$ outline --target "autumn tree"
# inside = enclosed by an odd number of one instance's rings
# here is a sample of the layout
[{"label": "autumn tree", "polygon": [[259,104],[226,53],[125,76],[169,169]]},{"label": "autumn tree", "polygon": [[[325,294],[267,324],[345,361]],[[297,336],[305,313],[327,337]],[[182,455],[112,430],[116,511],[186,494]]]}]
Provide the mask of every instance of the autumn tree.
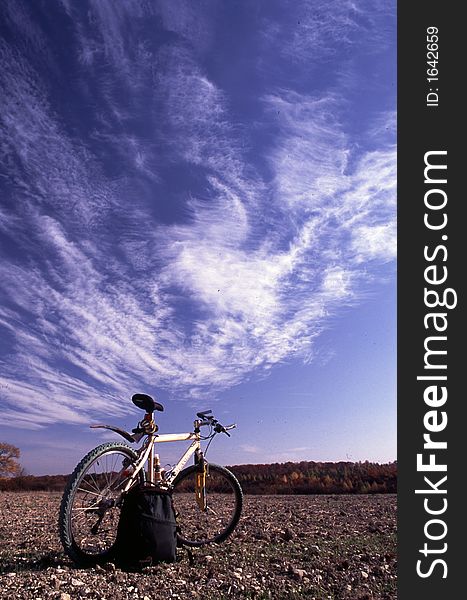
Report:
[{"label": "autumn tree", "polygon": [[20,472],[21,468],[20,464],[18,460],[20,455],[20,450],[16,447],[8,443],[4,442],[0,442],[0,477],[14,476]]}]

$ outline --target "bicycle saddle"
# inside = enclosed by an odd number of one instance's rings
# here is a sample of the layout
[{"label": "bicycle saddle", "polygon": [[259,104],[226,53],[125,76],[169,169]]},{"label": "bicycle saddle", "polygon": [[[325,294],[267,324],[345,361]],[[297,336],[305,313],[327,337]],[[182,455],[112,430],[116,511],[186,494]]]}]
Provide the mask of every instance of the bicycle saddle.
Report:
[{"label": "bicycle saddle", "polygon": [[134,394],[132,397],[132,402],[139,408],[145,410],[148,414],[156,410],[159,411],[164,411],[163,405],[158,402],[156,402],[153,398],[148,395],[144,394]]}]

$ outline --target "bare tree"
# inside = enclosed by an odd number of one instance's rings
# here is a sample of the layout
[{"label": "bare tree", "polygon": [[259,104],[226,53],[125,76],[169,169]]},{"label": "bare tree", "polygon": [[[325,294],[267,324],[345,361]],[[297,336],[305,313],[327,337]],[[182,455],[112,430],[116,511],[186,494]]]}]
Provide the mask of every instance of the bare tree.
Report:
[{"label": "bare tree", "polygon": [[20,450],[16,447],[8,443],[4,442],[0,442],[0,477],[4,477],[17,475],[21,470],[21,466],[18,460],[20,456]]}]

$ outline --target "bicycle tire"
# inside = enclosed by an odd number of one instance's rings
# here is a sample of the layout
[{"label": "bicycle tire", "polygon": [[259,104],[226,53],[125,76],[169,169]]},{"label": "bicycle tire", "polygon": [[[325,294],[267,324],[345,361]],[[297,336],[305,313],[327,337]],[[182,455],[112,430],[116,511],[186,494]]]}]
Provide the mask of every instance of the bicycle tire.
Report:
[{"label": "bicycle tire", "polygon": [[[126,469],[137,460],[138,455],[129,445],[119,442],[108,442],[100,445],[88,453],[76,467],[69,479],[62,498],[59,515],[59,535],[66,554],[76,563],[81,566],[92,566],[106,561],[112,558],[112,550],[115,540],[121,507],[117,504],[120,497],[119,491],[128,480],[128,474],[121,469]],[[142,470],[139,475],[140,483],[144,483],[144,475]],[[120,468],[119,472],[115,475],[115,468]]]},{"label": "bicycle tire", "polygon": [[227,469],[219,465],[209,463],[206,479],[207,509],[203,511],[197,504],[195,496],[195,479],[198,468],[195,464],[181,471],[174,481],[173,486],[173,500],[179,526],[178,539],[182,545],[197,547],[224,541],[234,530],[237,525],[241,515],[243,503],[243,493],[237,478]]}]

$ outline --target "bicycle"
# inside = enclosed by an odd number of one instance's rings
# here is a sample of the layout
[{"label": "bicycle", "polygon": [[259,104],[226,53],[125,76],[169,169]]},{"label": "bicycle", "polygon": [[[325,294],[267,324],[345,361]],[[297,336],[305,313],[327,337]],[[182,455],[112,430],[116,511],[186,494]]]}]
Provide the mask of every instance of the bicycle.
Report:
[{"label": "bicycle", "polygon": [[[138,484],[152,486],[171,492],[179,527],[177,536],[180,544],[195,547],[222,542],[233,532],[240,518],[243,501],[243,494],[237,478],[225,467],[207,462],[205,455],[216,434],[224,433],[230,437],[228,430],[235,428],[235,424],[224,426],[212,416],[212,410],[197,413],[193,432],[174,434],[157,434],[158,428],[153,418],[154,411],[164,411],[163,406],[146,394],[134,394],[131,401],[139,408],[145,410],[145,416],[130,433],[120,428],[109,425],[91,425],[91,428],[104,428],[119,434],[129,443],[138,443],[144,439],[140,448],[135,450],[125,443],[119,441],[103,443],[88,453],[76,467],[69,479],[62,498],[59,516],[59,534],[66,554],[80,565],[90,566],[111,560],[123,498],[132,487]],[[155,443],[191,441],[189,446],[175,465],[166,470],[161,468],[159,455],[155,453]],[[208,435],[200,435],[203,426],[209,427]],[[193,454],[194,465],[184,468]],[[201,442],[209,440],[204,453],[201,448]]]}]

